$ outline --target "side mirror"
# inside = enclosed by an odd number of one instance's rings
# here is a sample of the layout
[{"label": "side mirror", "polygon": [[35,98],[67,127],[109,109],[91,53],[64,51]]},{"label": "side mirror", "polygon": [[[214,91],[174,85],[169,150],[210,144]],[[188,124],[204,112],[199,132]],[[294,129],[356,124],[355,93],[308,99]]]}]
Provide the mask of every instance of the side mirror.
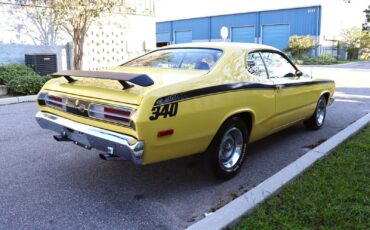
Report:
[{"label": "side mirror", "polygon": [[296,76],[299,77],[303,76],[303,72],[299,70],[296,71]]},{"label": "side mirror", "polygon": [[248,60],[247,63],[249,67],[254,67],[255,65],[255,61],[253,60]]}]

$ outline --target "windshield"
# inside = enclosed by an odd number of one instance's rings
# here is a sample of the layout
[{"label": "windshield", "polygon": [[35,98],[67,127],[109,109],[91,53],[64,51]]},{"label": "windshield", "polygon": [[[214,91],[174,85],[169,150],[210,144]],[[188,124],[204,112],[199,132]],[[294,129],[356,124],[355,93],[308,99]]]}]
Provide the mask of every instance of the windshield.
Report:
[{"label": "windshield", "polygon": [[167,49],[155,51],[133,60],[123,65],[123,66],[136,67],[142,67],[165,68],[183,69],[194,70],[210,70],[215,64],[222,55],[222,51],[214,49],[203,49],[187,48],[181,49],[177,48],[175,49]]}]

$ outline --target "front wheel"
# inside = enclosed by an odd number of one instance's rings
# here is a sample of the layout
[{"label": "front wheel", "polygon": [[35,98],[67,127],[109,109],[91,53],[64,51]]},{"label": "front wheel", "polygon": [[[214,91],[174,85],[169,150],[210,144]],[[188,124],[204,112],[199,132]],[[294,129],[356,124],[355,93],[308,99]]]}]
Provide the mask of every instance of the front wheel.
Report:
[{"label": "front wheel", "polygon": [[232,117],[225,122],[220,128],[208,149],[205,156],[205,161],[207,168],[211,170],[216,177],[220,179],[226,180],[231,178],[237,174],[245,158],[246,147],[247,141],[248,129],[244,121],[238,117]]},{"label": "front wheel", "polygon": [[326,114],[326,110],[327,104],[326,99],[324,95],[322,95],[319,99],[314,113],[308,120],[304,121],[304,123],[305,127],[312,130],[316,130],[320,129],[323,125],[325,120]]}]

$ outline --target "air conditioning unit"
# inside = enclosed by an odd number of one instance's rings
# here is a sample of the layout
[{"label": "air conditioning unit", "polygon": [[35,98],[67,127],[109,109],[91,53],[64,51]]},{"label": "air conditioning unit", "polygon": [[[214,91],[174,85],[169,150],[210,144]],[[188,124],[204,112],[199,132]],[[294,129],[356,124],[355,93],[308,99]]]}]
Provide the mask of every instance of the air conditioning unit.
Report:
[{"label": "air conditioning unit", "polygon": [[36,72],[42,76],[48,75],[57,72],[57,59],[56,54],[25,54],[25,64],[28,66],[32,67]]}]

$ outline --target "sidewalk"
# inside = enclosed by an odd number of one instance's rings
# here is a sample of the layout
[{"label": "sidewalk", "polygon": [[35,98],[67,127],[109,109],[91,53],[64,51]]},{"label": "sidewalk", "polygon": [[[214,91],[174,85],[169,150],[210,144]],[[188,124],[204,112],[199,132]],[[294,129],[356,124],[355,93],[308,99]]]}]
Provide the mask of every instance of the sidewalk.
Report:
[{"label": "sidewalk", "polygon": [[4,98],[0,99],[0,105],[12,104],[24,102],[32,102],[36,100],[36,95],[30,95],[28,96],[22,96],[14,97]]}]

